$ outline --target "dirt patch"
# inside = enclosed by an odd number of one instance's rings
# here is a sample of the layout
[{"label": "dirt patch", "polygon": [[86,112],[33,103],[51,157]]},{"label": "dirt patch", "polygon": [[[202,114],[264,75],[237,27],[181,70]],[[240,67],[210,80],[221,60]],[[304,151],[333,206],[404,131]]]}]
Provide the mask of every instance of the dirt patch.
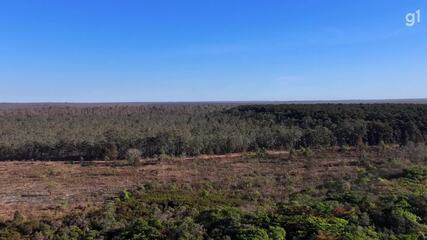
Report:
[{"label": "dirt patch", "polygon": [[316,185],[319,179],[332,178],[341,178],[354,176],[357,168],[354,163],[357,159],[350,154],[321,154],[308,160],[304,157],[293,158],[291,162],[287,152],[269,152],[265,158],[261,159],[254,157],[243,157],[241,153],[221,156],[203,156],[195,158],[184,158],[172,159],[155,164],[145,165],[137,168],[123,164],[123,162],[110,163],[100,162],[92,162],[84,165],[61,162],[38,162],[34,161],[26,162],[0,162],[0,218],[10,218],[17,209],[29,218],[39,218],[44,216],[59,217],[78,208],[93,207],[106,199],[117,196],[117,193],[126,189],[133,189],[148,183],[161,184],[175,184],[180,187],[199,188],[211,187],[226,191],[245,191],[249,194],[254,192],[275,198],[285,198],[290,192],[299,190],[303,185]]}]

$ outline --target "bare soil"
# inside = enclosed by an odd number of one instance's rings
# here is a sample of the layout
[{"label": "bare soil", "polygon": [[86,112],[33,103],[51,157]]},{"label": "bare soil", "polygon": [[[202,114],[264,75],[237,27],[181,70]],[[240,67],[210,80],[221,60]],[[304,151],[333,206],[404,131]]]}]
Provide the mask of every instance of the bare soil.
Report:
[{"label": "bare soil", "polygon": [[0,162],[0,218],[11,218],[16,210],[20,211],[27,218],[60,217],[74,210],[97,206],[106,199],[113,197],[123,190],[131,190],[148,183],[169,185],[174,183],[177,187],[202,188],[208,186],[226,191],[245,191],[249,194],[255,193],[274,198],[284,198],[291,192],[297,191],[305,186],[317,187],[322,180],[352,177],[356,176],[358,160],[354,153],[340,153],[336,151],[325,151],[317,153],[313,157],[305,156],[289,158],[289,152],[270,152],[262,159],[253,155],[243,154],[233,154],[218,156],[203,156],[191,158],[177,158],[144,165],[139,167],[128,166],[125,161],[80,163],[23,161]]}]

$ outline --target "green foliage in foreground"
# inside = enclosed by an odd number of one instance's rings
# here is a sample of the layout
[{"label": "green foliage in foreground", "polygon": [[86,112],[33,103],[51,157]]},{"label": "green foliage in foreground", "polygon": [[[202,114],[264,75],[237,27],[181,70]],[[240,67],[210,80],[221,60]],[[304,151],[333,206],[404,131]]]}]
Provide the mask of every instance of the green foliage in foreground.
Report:
[{"label": "green foliage in foreground", "polygon": [[[422,166],[409,166],[393,176],[380,176],[377,170],[361,172],[359,178],[353,182],[350,190],[339,191],[331,187],[321,193],[298,193],[283,202],[273,204],[267,208],[249,211],[227,205],[220,196],[214,197],[201,194],[190,194],[173,192],[163,193],[159,191],[132,193],[126,191],[118,197],[107,202],[102,209],[76,213],[61,220],[26,221],[18,212],[12,220],[0,223],[0,239],[152,239],[169,239],[192,240],[204,239],[221,240],[225,239],[248,240],[320,239],[364,240],[369,239],[398,239],[413,240],[424,239],[427,234],[427,169]],[[230,196],[230,203],[235,203],[239,201]]]}]

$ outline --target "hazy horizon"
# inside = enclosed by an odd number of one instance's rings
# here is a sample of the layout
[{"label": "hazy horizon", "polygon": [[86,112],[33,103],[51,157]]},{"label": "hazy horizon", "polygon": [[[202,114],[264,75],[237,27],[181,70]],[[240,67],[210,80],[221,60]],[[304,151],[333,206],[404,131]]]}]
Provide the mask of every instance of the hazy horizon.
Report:
[{"label": "hazy horizon", "polygon": [[128,102],[124,101],[120,102],[110,102],[106,101],[94,102],[79,102],[75,101],[63,102],[54,102],[56,101],[48,102],[0,102],[0,106],[3,105],[141,105],[148,104],[146,105],[155,104],[323,104],[321,103],[330,104],[341,104],[339,103],[347,104],[359,104],[367,103],[365,104],[386,103],[402,103],[427,104],[427,98],[421,98],[405,99],[350,99],[328,100],[291,100],[287,101],[275,100],[252,100],[240,101],[232,100],[224,101],[220,100],[216,101],[142,101]]}]

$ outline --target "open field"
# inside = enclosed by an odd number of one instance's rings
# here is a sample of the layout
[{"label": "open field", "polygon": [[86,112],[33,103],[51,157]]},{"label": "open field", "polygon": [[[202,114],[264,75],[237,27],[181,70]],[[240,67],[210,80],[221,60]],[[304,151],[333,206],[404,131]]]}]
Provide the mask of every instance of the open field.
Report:
[{"label": "open field", "polygon": [[331,152],[324,151],[310,158],[309,162],[305,161],[301,155],[298,159],[289,160],[289,152],[269,152],[265,158],[261,160],[255,156],[236,154],[217,156],[205,156],[190,158],[176,158],[138,167],[128,166],[125,161],[107,162],[89,162],[84,164],[63,162],[18,161],[0,162],[0,200],[1,208],[0,216],[4,218],[10,218],[16,210],[31,218],[47,215],[59,218],[75,209],[96,205],[126,189],[133,190],[148,184],[159,186],[174,185],[181,189],[194,190],[206,188],[220,189],[225,192],[244,192],[249,195],[261,194],[272,199],[284,198],[293,192],[300,190],[305,186],[315,187],[319,180],[354,177],[357,171],[357,158],[354,152],[345,153]]}]

